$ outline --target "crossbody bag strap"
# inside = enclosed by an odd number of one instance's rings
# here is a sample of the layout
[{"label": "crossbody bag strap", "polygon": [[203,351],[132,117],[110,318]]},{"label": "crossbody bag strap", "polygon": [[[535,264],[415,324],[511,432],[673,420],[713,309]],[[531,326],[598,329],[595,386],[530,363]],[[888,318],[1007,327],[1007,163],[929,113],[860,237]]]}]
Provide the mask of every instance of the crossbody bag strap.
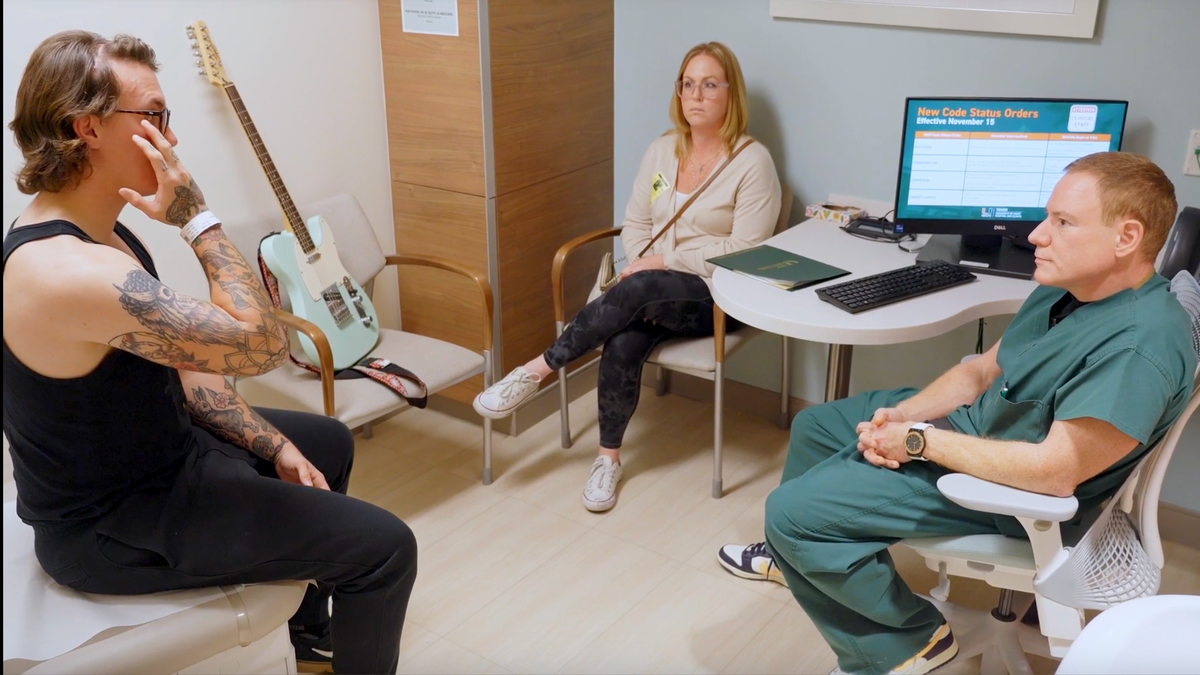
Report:
[{"label": "crossbody bag strap", "polygon": [[735,150],[724,163],[717,168],[700,188],[694,192],[688,200],[681,206],[662,230],[652,238],[635,259],[640,259],[654,244],[660,238],[675,224],[686,210],[737,156],[748,146],[753,143],[755,139],[749,139]]}]

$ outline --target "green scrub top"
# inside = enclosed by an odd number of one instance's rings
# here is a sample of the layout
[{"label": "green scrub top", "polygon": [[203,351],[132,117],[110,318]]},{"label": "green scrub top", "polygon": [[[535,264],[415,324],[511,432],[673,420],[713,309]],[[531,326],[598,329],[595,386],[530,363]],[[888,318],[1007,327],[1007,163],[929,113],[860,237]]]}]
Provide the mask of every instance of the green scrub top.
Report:
[{"label": "green scrub top", "polygon": [[1051,328],[1048,321],[1052,306],[1066,295],[1063,289],[1041,286],[1027,299],[1003,335],[997,358],[1002,373],[973,404],[956,409],[947,419],[961,433],[1000,440],[1041,443],[1054,421],[1089,417],[1106,421],[1139,443],[1131,453],[1076,489],[1081,513],[1098,504],[1122,484],[1140,455],[1160,439],[1183,410],[1190,396],[1197,357],[1191,346],[1190,321],[1163,276],[1156,274],[1145,284],[1081,306]]}]

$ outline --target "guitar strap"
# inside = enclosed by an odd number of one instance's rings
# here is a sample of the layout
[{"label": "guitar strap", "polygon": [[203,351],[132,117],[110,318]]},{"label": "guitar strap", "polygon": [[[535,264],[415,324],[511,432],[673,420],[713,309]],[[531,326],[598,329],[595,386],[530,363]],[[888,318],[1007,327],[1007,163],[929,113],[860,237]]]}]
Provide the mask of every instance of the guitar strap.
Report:
[{"label": "guitar strap", "polygon": [[[335,373],[335,380],[370,378],[382,384],[393,391],[413,407],[422,409],[427,406],[428,396],[428,388],[420,378],[410,371],[393,363],[385,358],[367,356],[352,366]],[[282,309],[277,280],[267,267],[259,248],[258,262],[269,296],[275,308]],[[320,377],[321,373],[319,368],[298,359],[289,350],[289,358],[293,364]],[[420,386],[421,396],[410,396],[404,383],[404,378]]]}]

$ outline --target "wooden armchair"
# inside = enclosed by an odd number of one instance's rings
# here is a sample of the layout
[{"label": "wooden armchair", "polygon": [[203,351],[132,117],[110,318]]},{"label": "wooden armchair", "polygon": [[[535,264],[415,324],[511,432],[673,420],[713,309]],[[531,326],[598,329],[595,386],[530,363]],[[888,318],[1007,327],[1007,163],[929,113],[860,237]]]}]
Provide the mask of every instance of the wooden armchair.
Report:
[{"label": "wooden armchair", "polygon": [[[490,385],[493,297],[487,277],[446,260],[423,256],[385,255],[363,210],[353,195],[342,194],[299,209],[303,217],[321,213],[329,224],[336,240],[338,253],[345,270],[369,292],[374,279],[387,265],[411,265],[442,269],[470,278],[478,286],[482,301],[482,345],[478,352],[441,340],[399,330],[381,329],[379,341],[370,354],[388,359],[416,373],[426,384],[430,395],[483,372],[486,386]],[[262,376],[237,378],[234,386],[253,405],[304,411],[335,417],[353,429],[362,428],[364,438],[371,438],[371,425],[411,406],[386,386],[370,379],[335,380],[330,341],[316,325],[281,308],[276,314],[288,327],[309,337],[319,354],[319,376],[290,363]],[[264,236],[278,229],[278,220],[266,220],[225,226],[228,235],[243,255],[257,267],[257,247]],[[492,483],[491,446],[491,420],[484,419],[482,483]],[[292,353],[302,360],[306,359],[292,334]]]},{"label": "wooden armchair", "polygon": [[[656,394],[663,395],[666,390],[665,371],[676,371],[714,381],[714,447],[712,493],[713,498],[721,498],[723,491],[722,466],[723,434],[724,364],[726,358],[762,331],[749,326],[726,335],[726,314],[714,303],[714,338],[674,338],[661,342],[650,355],[648,363],[658,367]],[[569,256],[584,245],[603,239],[619,236],[620,228],[611,228],[584,234],[565,243],[556,253],[552,267],[552,288],[557,336],[561,335],[566,325],[564,307],[563,284],[564,267]],[[781,395],[778,422],[782,429],[789,424],[790,362],[787,338],[781,338],[782,350]],[[560,398],[561,440],[563,449],[572,446],[568,408],[567,373],[565,367],[558,372]],[[775,229],[776,235],[789,227],[792,194],[788,185],[782,185],[782,207]]]}]

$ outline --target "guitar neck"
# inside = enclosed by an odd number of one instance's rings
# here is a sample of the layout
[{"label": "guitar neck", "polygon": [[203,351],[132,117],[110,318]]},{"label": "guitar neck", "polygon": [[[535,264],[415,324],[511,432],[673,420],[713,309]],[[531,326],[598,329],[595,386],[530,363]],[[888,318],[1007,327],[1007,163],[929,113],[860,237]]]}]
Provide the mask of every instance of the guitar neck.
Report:
[{"label": "guitar neck", "polygon": [[296,237],[304,253],[310,253],[316,248],[274,164],[234,84],[229,83],[224,86],[224,90],[235,110],[246,134],[250,141],[280,205],[283,209],[288,227]]}]

